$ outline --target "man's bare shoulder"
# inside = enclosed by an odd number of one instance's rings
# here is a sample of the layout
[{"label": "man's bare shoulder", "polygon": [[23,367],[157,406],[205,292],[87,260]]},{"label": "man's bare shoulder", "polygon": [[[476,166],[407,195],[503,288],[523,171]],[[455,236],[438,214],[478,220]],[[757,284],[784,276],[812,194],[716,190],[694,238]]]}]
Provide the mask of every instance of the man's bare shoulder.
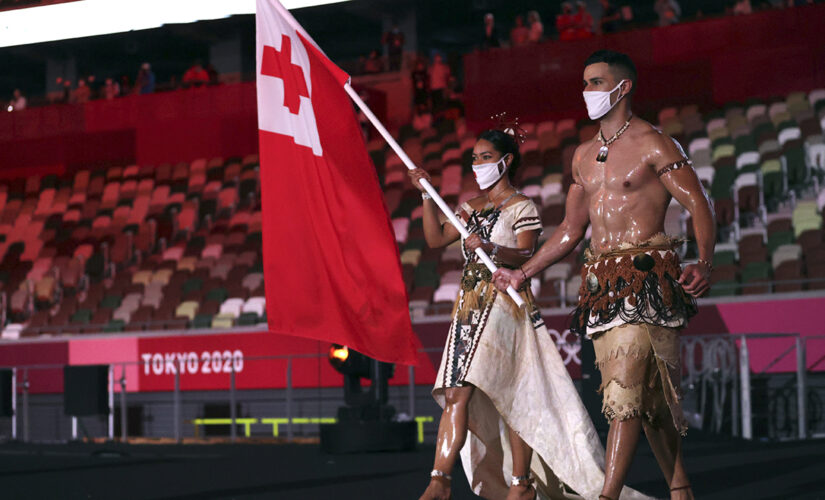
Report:
[{"label": "man's bare shoulder", "polygon": [[669,162],[678,161],[686,156],[680,144],[669,135],[665,133],[645,120],[639,119],[639,123],[634,132],[634,138],[641,150],[645,152],[651,163],[658,164],[664,161]]},{"label": "man's bare shoulder", "polygon": [[591,149],[594,145],[598,143],[598,135],[593,135],[595,136],[579,144],[574,151],[572,162],[572,167],[574,178],[578,175],[578,170],[582,165],[582,159],[586,152]]}]

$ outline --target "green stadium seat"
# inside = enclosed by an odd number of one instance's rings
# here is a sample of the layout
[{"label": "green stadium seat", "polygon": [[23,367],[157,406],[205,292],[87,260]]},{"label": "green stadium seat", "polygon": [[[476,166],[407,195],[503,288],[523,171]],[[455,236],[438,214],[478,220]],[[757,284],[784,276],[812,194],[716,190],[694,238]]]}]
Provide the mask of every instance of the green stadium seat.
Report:
[{"label": "green stadium seat", "polygon": [[207,328],[211,328],[213,319],[213,316],[204,314],[197,314],[194,318],[191,323],[192,328],[200,329]]},{"label": "green stadium seat", "polygon": [[767,245],[768,249],[768,254],[772,255],[776,249],[782,245],[790,244],[794,243],[794,236],[793,232],[787,231],[772,233],[768,237],[768,241]]},{"label": "green stadium seat", "polygon": [[197,278],[191,278],[186,281],[182,287],[182,292],[184,295],[190,292],[201,290],[203,285],[203,279],[195,277]]},{"label": "green stadium seat", "polygon": [[105,333],[113,333],[120,332],[124,331],[125,325],[127,323],[122,320],[118,319],[112,319],[108,324],[104,326],[103,331]]},{"label": "green stadium seat", "polygon": [[100,303],[99,307],[109,309],[116,309],[121,305],[122,297],[118,295],[106,295]]},{"label": "green stadium seat", "polygon": [[89,324],[93,315],[92,311],[88,309],[79,309],[70,317],[70,322],[76,324]]},{"label": "green stadium seat", "polygon": [[239,317],[237,321],[239,326],[249,326],[258,324],[259,318],[257,314],[253,312],[243,312]]}]

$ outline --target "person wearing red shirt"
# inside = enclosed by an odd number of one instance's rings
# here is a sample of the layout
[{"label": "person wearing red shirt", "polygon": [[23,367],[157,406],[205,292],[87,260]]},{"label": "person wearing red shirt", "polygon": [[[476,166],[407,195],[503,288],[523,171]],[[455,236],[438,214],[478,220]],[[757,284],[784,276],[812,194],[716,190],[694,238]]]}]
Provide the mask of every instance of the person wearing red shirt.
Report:
[{"label": "person wearing red shirt", "polygon": [[556,27],[559,34],[559,40],[571,40],[575,38],[576,31],[574,24],[574,17],[572,11],[572,5],[568,2],[564,2],[562,5],[562,12],[556,18]]},{"label": "person wearing red shirt", "polygon": [[184,87],[199,86],[206,85],[209,81],[209,74],[203,67],[200,61],[196,61],[184,74],[182,81]]},{"label": "person wearing red shirt", "polygon": [[578,1],[577,4],[578,9],[576,13],[573,17],[574,21],[575,39],[581,39],[593,37],[593,20],[592,16],[587,9],[584,1]]},{"label": "person wearing red shirt", "polygon": [[433,62],[429,69],[431,103],[432,103],[433,110],[436,114],[443,109],[444,105],[445,92],[451,71],[449,66],[443,62],[441,54],[434,54]]},{"label": "person wearing red shirt", "polygon": [[528,28],[524,25],[524,21],[523,16],[519,15],[515,19],[515,25],[512,29],[510,34],[511,42],[511,46],[516,46],[525,45],[528,41],[529,36],[529,32]]}]

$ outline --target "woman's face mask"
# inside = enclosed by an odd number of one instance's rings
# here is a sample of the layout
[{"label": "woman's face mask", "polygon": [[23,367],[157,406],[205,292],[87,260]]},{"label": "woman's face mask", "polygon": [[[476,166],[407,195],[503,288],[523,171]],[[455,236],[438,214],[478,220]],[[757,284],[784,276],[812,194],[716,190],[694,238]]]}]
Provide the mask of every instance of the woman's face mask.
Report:
[{"label": "woman's face mask", "polygon": [[621,86],[625,81],[623,78],[615,88],[610,91],[584,91],[583,95],[587,108],[590,119],[595,120],[602,118],[605,115],[620,101],[623,95],[618,97],[615,102],[611,104],[610,99],[611,94],[621,87]]},{"label": "woman's face mask", "polygon": [[487,189],[496,183],[507,170],[507,166],[504,161],[507,155],[503,155],[501,159],[496,162],[473,165],[472,166],[476,181],[481,189]]}]

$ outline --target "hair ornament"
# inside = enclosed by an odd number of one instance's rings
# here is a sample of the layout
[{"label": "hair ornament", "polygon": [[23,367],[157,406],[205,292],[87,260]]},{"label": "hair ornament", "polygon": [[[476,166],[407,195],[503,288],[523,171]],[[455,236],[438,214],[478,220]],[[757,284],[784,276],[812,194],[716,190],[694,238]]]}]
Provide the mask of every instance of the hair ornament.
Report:
[{"label": "hair ornament", "polygon": [[510,119],[505,111],[491,116],[491,119],[497,123],[495,128],[513,137],[519,145],[523,144],[527,138],[527,133],[519,124],[519,118]]}]

